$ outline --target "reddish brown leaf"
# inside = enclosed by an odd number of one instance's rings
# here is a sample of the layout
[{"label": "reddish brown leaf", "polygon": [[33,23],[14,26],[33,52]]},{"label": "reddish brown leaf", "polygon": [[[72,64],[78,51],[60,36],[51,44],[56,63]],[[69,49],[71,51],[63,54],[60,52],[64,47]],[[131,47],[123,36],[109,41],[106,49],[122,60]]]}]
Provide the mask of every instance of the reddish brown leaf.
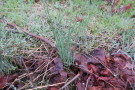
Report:
[{"label": "reddish brown leaf", "polygon": [[85,67],[87,67],[87,60],[86,56],[83,55],[79,53],[80,54],[76,54],[75,57],[75,59],[78,65],[80,65],[80,64]]},{"label": "reddish brown leaf", "polygon": [[109,80],[108,83],[109,83],[115,87],[120,89],[121,90],[126,90],[127,86],[127,83],[121,80],[122,79],[115,78],[113,78]]},{"label": "reddish brown leaf", "polygon": [[104,5],[103,5],[99,8],[103,11],[107,10],[106,9],[106,6]]},{"label": "reddish brown leaf", "polygon": [[0,89],[4,88],[6,86],[7,80],[7,76],[4,76],[0,78]]},{"label": "reddish brown leaf", "polygon": [[135,15],[132,15],[131,18],[135,18]]},{"label": "reddish brown leaf", "polygon": [[98,63],[102,62],[100,63],[105,63],[106,61],[106,57],[105,52],[103,48],[99,48],[97,49],[96,49],[91,52],[90,53],[89,55],[94,57],[98,59],[97,60],[100,62]]},{"label": "reddish brown leaf", "polygon": [[55,68],[56,70],[60,72],[64,70],[62,60],[59,58],[55,58],[54,61],[56,67]]},{"label": "reddish brown leaf", "polygon": [[101,76],[111,76],[113,74],[107,69],[105,69],[100,72]]},{"label": "reddish brown leaf", "polygon": [[91,64],[102,64],[98,61],[99,60],[92,56],[89,56],[88,60],[87,58],[87,63],[89,64],[93,63]]},{"label": "reddish brown leaf", "polygon": [[113,5],[111,8],[111,14],[113,14],[117,11],[116,10]]},{"label": "reddish brown leaf", "polygon": [[84,19],[81,17],[77,17],[75,21],[78,22],[82,22]]},{"label": "reddish brown leaf", "polygon": [[51,87],[47,90],[59,90],[59,88],[57,87]]},{"label": "reddish brown leaf", "polygon": [[77,90],[84,90],[85,89],[85,85],[82,83],[79,82],[75,85],[77,86]]},{"label": "reddish brown leaf", "polygon": [[52,67],[54,68],[50,70],[50,73],[61,73],[59,72],[63,71],[63,66],[62,62],[60,58],[55,58],[54,61],[54,63],[50,64],[50,69]]},{"label": "reddish brown leaf", "polygon": [[107,90],[105,89],[101,86],[93,86],[88,89],[89,90]]},{"label": "reddish brown leaf", "polygon": [[7,83],[11,83],[19,76],[16,74],[13,75],[3,76],[0,78],[0,89],[1,89],[5,87]]},{"label": "reddish brown leaf", "polygon": [[132,8],[132,3],[131,3],[127,5],[126,5],[121,8],[120,7],[120,12],[124,12]]},{"label": "reddish brown leaf", "polygon": [[67,72],[64,71],[63,64],[60,58],[55,58],[54,61],[54,63],[50,64],[49,68],[53,67],[54,68],[50,69],[50,73],[53,75],[50,76],[51,80],[49,80],[53,83],[57,83],[65,81],[67,78]]},{"label": "reddish brown leaf", "polygon": [[132,70],[135,69],[135,64],[133,63],[127,62],[125,66],[124,65],[123,69],[129,68],[128,69]]},{"label": "reddish brown leaf", "polygon": [[94,65],[95,64],[90,64],[89,66],[88,64],[88,69],[91,70],[92,68],[93,73],[95,73],[99,74],[99,70],[98,66]]},{"label": "reddish brown leaf", "polygon": [[18,76],[19,75],[15,74],[13,75],[9,75],[7,78],[7,82],[10,83],[14,81]]},{"label": "reddish brown leaf", "polygon": [[114,4],[117,6],[120,1],[121,0],[114,0]]},{"label": "reddish brown leaf", "polygon": [[63,71],[60,72],[61,77],[60,80],[61,81],[66,81],[67,77],[67,72],[63,70]]},{"label": "reddish brown leaf", "polygon": [[99,77],[98,80],[101,80],[106,81],[111,79],[108,77]]},{"label": "reddish brown leaf", "polygon": [[121,54],[114,54],[113,57],[120,57],[124,60],[130,60],[132,59],[128,56],[124,54],[120,53]]}]

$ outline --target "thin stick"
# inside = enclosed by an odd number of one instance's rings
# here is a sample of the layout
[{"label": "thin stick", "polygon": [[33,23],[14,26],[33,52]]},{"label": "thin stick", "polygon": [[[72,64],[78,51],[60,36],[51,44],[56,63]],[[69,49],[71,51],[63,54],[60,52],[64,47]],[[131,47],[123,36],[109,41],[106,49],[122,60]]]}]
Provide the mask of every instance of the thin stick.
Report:
[{"label": "thin stick", "polygon": [[56,47],[55,46],[51,41],[46,38],[39,36],[36,35],[31,33],[24,29],[20,27],[15,24],[10,23],[4,20],[0,19],[0,22],[2,22],[17,28],[24,32],[25,33],[31,36],[39,39],[44,41],[52,47]]},{"label": "thin stick", "polygon": [[30,79],[30,83],[32,86],[33,88],[34,84],[33,86],[33,81],[31,77],[30,73],[23,59],[22,61],[23,63],[26,69],[26,70],[28,73]]},{"label": "thin stick", "polygon": [[51,84],[51,85],[39,86],[31,89],[27,89],[25,90],[29,90],[40,89],[49,87],[58,86],[64,84],[65,84],[65,82],[60,82],[62,83]]},{"label": "thin stick", "polygon": [[75,77],[65,84],[64,86],[59,89],[60,90],[64,89],[65,88],[71,83],[75,80],[80,76],[80,73],[78,73]]},{"label": "thin stick", "polygon": [[90,74],[87,80],[85,90],[87,90],[89,81],[91,77],[91,76]]}]

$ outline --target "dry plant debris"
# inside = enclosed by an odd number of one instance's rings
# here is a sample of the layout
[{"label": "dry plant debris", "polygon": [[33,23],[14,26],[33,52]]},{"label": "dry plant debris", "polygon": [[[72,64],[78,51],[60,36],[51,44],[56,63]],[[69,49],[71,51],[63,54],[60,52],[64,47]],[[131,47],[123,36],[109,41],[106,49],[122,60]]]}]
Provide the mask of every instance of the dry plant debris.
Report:
[{"label": "dry plant debris", "polygon": [[[24,65],[24,69],[21,69],[24,71],[21,71],[21,75],[13,74],[14,75],[2,76],[0,78],[0,86],[1,90],[2,88],[6,89],[11,88],[11,85],[13,85],[19,89],[25,89],[27,85],[27,88],[33,88],[28,90],[45,88],[48,90],[61,90],[65,88],[69,87],[70,84],[74,84],[77,89],[78,90],[130,90],[134,88],[135,78],[135,64],[132,62],[130,57],[126,55],[119,52],[120,53],[112,53],[108,55],[103,48],[98,48],[88,54],[85,54],[79,53],[75,55],[75,65],[71,65],[70,67],[70,71],[65,71],[64,66],[60,57],[50,55],[46,57],[40,56],[36,56],[36,55],[31,59],[23,59]],[[43,86],[32,87],[35,85],[33,85],[36,81],[44,83],[43,84]],[[45,77],[47,76],[49,80],[48,84],[43,81],[44,76]],[[29,83],[26,82],[29,77]],[[23,81],[23,83],[19,82],[19,80]],[[70,80],[66,80],[69,79],[70,77]]]},{"label": "dry plant debris", "polygon": [[121,53],[116,53],[109,56],[106,55],[104,49],[100,48],[99,48],[95,50],[86,55],[82,54],[77,54],[76,57],[76,63],[77,65],[71,67],[73,68],[75,72],[81,73],[80,78],[80,80],[76,81],[76,85],[78,88],[78,90],[83,90],[85,89],[80,89],[80,85],[85,87],[86,88],[85,90],[128,90],[132,89],[135,82],[135,65],[131,60],[131,58],[126,55],[125,55]]}]

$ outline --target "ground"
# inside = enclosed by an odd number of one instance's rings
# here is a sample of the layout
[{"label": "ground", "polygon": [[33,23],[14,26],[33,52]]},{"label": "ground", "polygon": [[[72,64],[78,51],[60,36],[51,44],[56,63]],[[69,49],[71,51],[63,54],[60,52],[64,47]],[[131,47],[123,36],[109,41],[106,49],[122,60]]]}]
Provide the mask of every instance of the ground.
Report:
[{"label": "ground", "polygon": [[[84,0],[86,1],[78,0],[54,0],[50,1],[42,0],[38,2],[34,2],[34,0],[2,0],[0,3],[0,20],[7,22],[0,22],[0,53],[1,57],[0,66],[0,72],[6,75],[15,73],[18,68],[20,69],[24,68],[25,64],[22,64],[22,57],[27,59],[23,61],[31,60],[33,61],[40,58],[45,57],[50,59],[44,63],[49,63],[51,59],[58,57],[60,58],[64,64],[63,68],[67,68],[69,65],[73,64],[75,59],[74,55],[77,53],[89,54],[92,51],[98,48],[105,48],[106,52],[110,52],[119,51],[125,54],[130,56],[134,61],[135,57],[135,25],[134,27],[135,21],[133,15],[135,15],[134,9],[135,2],[132,0],[124,1],[126,0],[113,0],[116,2],[109,2],[102,0]],[[19,29],[22,28],[32,34],[43,37],[47,39],[55,45],[55,49],[50,46],[50,45],[40,38],[34,38],[33,36],[26,33]],[[36,69],[42,62],[43,64],[44,59],[43,59],[35,65]],[[26,65],[25,69],[31,66]],[[16,25],[20,27],[17,27],[11,24],[16,24]],[[41,83],[35,85],[37,86],[43,83]],[[36,58],[40,55],[41,57]],[[58,52],[54,53],[53,51]],[[7,23],[12,23],[8,24]]]}]

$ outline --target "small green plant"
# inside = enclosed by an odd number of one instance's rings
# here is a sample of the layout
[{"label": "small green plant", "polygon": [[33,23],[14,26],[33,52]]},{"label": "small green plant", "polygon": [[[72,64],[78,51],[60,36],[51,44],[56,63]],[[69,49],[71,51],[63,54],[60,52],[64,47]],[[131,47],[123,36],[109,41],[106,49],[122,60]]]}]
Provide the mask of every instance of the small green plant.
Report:
[{"label": "small green plant", "polygon": [[72,57],[70,49],[72,45],[72,36],[73,28],[72,27],[68,28],[68,30],[64,28],[63,29],[62,23],[61,19],[62,20],[61,16],[62,17],[61,15],[58,15],[58,18],[55,23],[53,31],[54,37],[56,41],[56,45],[57,45],[60,56],[62,58],[63,62],[64,63],[68,65],[73,63],[73,55]]}]

